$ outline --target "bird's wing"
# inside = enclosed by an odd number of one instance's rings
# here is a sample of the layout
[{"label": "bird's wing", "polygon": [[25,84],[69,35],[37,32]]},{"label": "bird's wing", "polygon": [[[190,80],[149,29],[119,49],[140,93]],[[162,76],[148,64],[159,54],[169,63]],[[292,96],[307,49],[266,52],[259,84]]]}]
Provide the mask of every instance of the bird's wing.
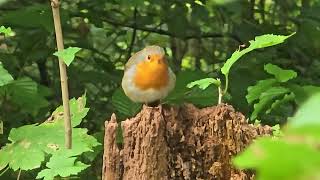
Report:
[{"label": "bird's wing", "polygon": [[141,50],[137,52],[132,56],[131,56],[125,65],[125,70],[129,69],[131,66],[137,63],[139,63],[137,62],[143,60],[142,54],[143,52],[143,50]]}]

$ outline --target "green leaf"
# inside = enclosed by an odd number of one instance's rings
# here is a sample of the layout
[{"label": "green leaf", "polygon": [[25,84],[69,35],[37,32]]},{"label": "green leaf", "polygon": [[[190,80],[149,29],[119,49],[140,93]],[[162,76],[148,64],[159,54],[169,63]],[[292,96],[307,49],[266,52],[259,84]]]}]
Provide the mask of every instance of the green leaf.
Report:
[{"label": "green leaf", "polygon": [[264,66],[265,71],[272,75],[274,75],[276,79],[280,82],[287,82],[287,81],[296,77],[297,77],[297,73],[295,71],[291,70],[285,70],[275,65],[268,63],[268,64]]},{"label": "green leaf", "polygon": [[3,86],[9,83],[13,80],[13,78],[3,66],[1,62],[0,63],[0,86]]},{"label": "green leaf", "polygon": [[176,104],[191,103],[198,106],[203,107],[209,106],[210,105],[217,104],[218,98],[218,93],[217,89],[212,86],[210,86],[204,90],[202,90],[198,88],[187,88],[187,84],[188,84],[193,81],[199,80],[200,79],[205,78],[208,76],[204,73],[199,71],[191,71],[187,70],[189,71],[182,71],[177,74],[176,86],[175,87],[173,91],[164,99],[164,103],[172,104]]},{"label": "green leaf", "polygon": [[0,35],[2,33],[6,36],[12,36],[13,33],[10,27],[6,28],[4,26],[0,26]]},{"label": "green leaf", "polygon": [[254,101],[258,99],[259,99],[260,95],[265,91],[270,88],[278,82],[274,79],[267,79],[265,80],[259,80],[257,84],[253,86],[249,86],[248,89],[248,94],[246,96],[247,102],[250,104]]},{"label": "green leaf", "polygon": [[286,36],[269,34],[255,37],[255,40],[248,41],[250,42],[250,46],[240,51],[240,50],[235,51],[230,58],[229,58],[221,69],[221,71],[224,75],[228,75],[231,67],[237,60],[245,54],[255,49],[263,48],[279,44],[285,42],[283,41],[295,34],[294,32],[293,34]]},{"label": "green leaf", "polygon": [[39,109],[46,107],[49,105],[48,101],[42,96],[39,93],[38,88],[38,84],[29,78],[24,78],[16,80],[10,82],[7,86],[7,90],[10,95],[10,100],[14,103],[18,105],[24,110],[33,114],[34,115],[38,113]]},{"label": "green leaf", "polygon": [[290,118],[288,126],[292,128],[296,128],[301,127],[307,125],[311,125],[311,126],[315,125],[320,126],[320,93],[317,93],[309,98],[298,110],[294,116],[293,118]]},{"label": "green leaf", "polygon": [[[22,126],[18,128],[14,128],[10,131],[9,138],[11,143],[4,146],[0,151],[0,168],[4,167],[8,164],[14,170],[20,169],[27,170],[38,168],[45,159],[45,153],[50,154],[58,153],[62,154],[66,157],[78,156],[84,152],[92,151],[94,147],[100,144],[95,138],[87,134],[87,129],[73,128],[72,138],[73,140],[71,150],[66,149],[64,145],[64,125],[62,108],[59,108],[53,112],[52,116],[43,123],[39,125],[35,124]],[[87,112],[87,108],[85,108],[85,98],[84,96],[77,99],[70,99],[71,119],[73,127],[79,124],[81,120],[76,118],[83,118]]]},{"label": "green leaf", "polygon": [[209,78],[204,78],[206,79],[202,79],[200,80],[194,81],[188,84],[187,85],[188,88],[193,88],[191,87],[197,86],[201,89],[203,90],[207,88],[209,85],[213,84],[219,87],[221,85],[221,81],[219,79]]},{"label": "green leaf", "polygon": [[123,116],[123,118],[126,118],[135,116],[140,110],[142,106],[142,104],[140,103],[136,103],[130,100],[125,94],[122,88],[118,88],[114,93],[112,97],[112,104],[114,107],[116,111],[120,113],[120,116]]},{"label": "green leaf", "polygon": [[289,93],[291,94],[285,94],[282,99],[278,99],[273,102],[271,106],[266,112],[267,114],[271,112],[272,110],[277,108],[283,104],[288,103],[286,102],[294,101],[295,96],[294,93]]},{"label": "green leaf", "polygon": [[75,47],[70,47],[61,51],[56,52],[52,55],[54,55],[62,59],[66,64],[68,67],[71,64],[75,57],[75,55],[79,50],[80,52],[81,48]]},{"label": "green leaf", "polygon": [[302,86],[294,84],[289,84],[289,87],[291,91],[295,94],[295,100],[298,105],[300,105],[302,104],[309,98],[313,95],[317,93],[320,93],[320,87],[318,86],[314,86],[310,85]]},{"label": "green leaf", "polygon": [[[9,11],[3,14],[1,17],[0,21],[16,26],[31,28],[37,28],[41,27],[48,31],[49,32],[53,32],[54,28],[52,18],[52,11],[50,6],[42,4],[32,4],[34,5],[23,7],[25,8],[20,8],[16,10]],[[64,14],[63,12],[62,10],[62,14]]]},{"label": "green leaf", "polygon": [[90,166],[78,161],[76,161],[76,157],[69,157],[64,154],[60,152],[61,153],[56,153],[51,157],[49,161],[46,165],[49,169],[44,169],[39,172],[36,178],[38,179],[43,178],[46,180],[53,180],[55,176],[67,177],[71,175],[76,175],[80,172]]},{"label": "green leaf", "polygon": [[253,120],[257,117],[259,113],[267,107],[267,105],[271,103],[275,98],[280,96],[284,94],[289,92],[289,89],[283,87],[277,86],[269,89],[262,93],[259,98],[259,102],[255,104],[254,105],[254,110],[251,115],[250,119]]},{"label": "green leaf", "polygon": [[281,180],[304,179],[311,179],[307,177],[311,177],[318,173],[318,169],[320,168],[320,153],[317,149],[305,144],[300,144],[287,142],[283,140],[276,139],[269,137],[264,137],[257,140],[251,145],[242,153],[235,158],[233,160],[234,165],[241,169],[248,168],[257,170],[257,180],[281,179]]}]

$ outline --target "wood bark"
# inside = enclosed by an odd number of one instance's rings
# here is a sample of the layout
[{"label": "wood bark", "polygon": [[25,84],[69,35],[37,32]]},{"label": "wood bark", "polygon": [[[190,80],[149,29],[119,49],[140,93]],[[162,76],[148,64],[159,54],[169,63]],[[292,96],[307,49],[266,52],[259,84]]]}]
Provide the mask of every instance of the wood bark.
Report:
[{"label": "wood bark", "polygon": [[116,180],[120,179],[129,180],[168,180],[166,179],[189,180],[232,179],[236,180],[253,179],[254,175],[253,172],[237,170],[232,165],[231,161],[232,157],[241,151],[251,143],[253,139],[261,135],[268,135],[272,134],[272,129],[268,126],[256,126],[249,124],[246,119],[240,112],[236,112],[231,105],[222,104],[217,106],[199,109],[191,105],[185,105],[181,107],[148,107],[144,106],[140,113],[133,117],[122,122],[123,138],[123,149],[119,149],[116,144],[116,132],[117,124],[115,115],[113,115],[110,121],[106,121],[105,128],[104,153],[103,160],[103,176],[104,180]]}]

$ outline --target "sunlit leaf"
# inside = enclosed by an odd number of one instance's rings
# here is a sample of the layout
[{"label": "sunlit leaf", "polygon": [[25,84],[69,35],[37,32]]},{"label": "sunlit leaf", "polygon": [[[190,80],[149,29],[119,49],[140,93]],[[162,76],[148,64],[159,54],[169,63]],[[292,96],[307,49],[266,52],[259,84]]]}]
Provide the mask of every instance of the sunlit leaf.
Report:
[{"label": "sunlit leaf", "polygon": [[295,34],[293,32],[293,34],[286,36],[269,34],[255,37],[255,40],[248,41],[250,42],[250,46],[249,47],[242,50],[238,50],[234,52],[230,58],[229,58],[221,69],[221,72],[226,75],[229,74],[230,69],[233,64],[245,54],[255,49],[263,48],[279,44],[284,42],[284,40]]},{"label": "sunlit leaf", "polygon": [[320,93],[317,93],[309,98],[299,109],[293,118],[290,118],[289,125],[291,127],[297,127],[307,125],[316,125],[320,126]]},{"label": "sunlit leaf", "polygon": [[37,178],[38,179],[43,178],[46,180],[53,180],[55,176],[66,177],[70,176],[71,175],[76,175],[80,172],[90,166],[78,161],[76,161],[76,157],[69,157],[62,153],[54,153],[52,157],[50,159],[46,166],[49,169],[43,169],[38,173]]},{"label": "sunlit leaf", "polygon": [[199,71],[182,71],[177,74],[177,76],[176,85],[174,89],[169,95],[168,97],[163,100],[165,103],[172,104],[176,104],[191,103],[198,106],[203,107],[215,104],[217,104],[218,94],[217,88],[210,86],[208,87],[204,90],[197,88],[193,88],[191,89],[186,86],[191,82],[207,77],[208,76],[204,73]]},{"label": "sunlit leaf", "polygon": [[269,73],[270,74],[274,75],[276,79],[280,82],[285,82],[296,77],[297,77],[297,73],[295,71],[291,70],[285,70],[275,65],[268,63],[268,64],[264,66],[265,71]]},{"label": "sunlit leaf", "polygon": [[55,52],[54,55],[60,58],[65,62],[67,66],[69,66],[75,58],[75,54],[79,51],[81,50],[81,48],[75,47],[70,47],[61,51]]},{"label": "sunlit leaf", "polygon": [[6,36],[11,36],[13,33],[10,27],[6,28],[4,26],[0,26],[0,35],[2,33]]},{"label": "sunlit leaf", "polygon": [[[14,170],[20,169],[27,170],[38,168],[45,159],[45,154],[50,154],[59,153],[64,154],[65,157],[69,157],[76,156],[88,151],[92,151],[93,147],[100,145],[95,138],[87,134],[87,129],[73,128],[72,139],[72,150],[65,149],[63,112],[61,107],[56,110],[53,112],[52,116],[43,123],[39,125],[35,124],[22,126],[11,130],[9,136],[10,143],[3,147],[0,151],[0,169],[5,167],[7,165]],[[89,110],[85,106],[85,98],[84,96],[77,99],[70,100],[71,118],[73,127],[79,124]]]},{"label": "sunlit leaf", "polygon": [[194,81],[188,84],[187,85],[188,88],[193,88],[191,87],[197,86],[201,89],[203,90],[205,89],[212,84],[217,85],[215,86],[220,86],[221,82],[219,79],[209,78],[204,78],[206,79],[202,79],[200,80]]},{"label": "sunlit leaf", "polygon": [[13,78],[3,66],[1,62],[0,63],[0,87],[7,84],[13,80]]},{"label": "sunlit leaf", "polygon": [[280,179],[284,180],[301,179],[309,179],[306,177],[312,177],[312,175],[317,174],[320,167],[320,152],[316,149],[304,144],[292,143],[284,141],[285,140],[274,139],[270,137],[265,137],[257,140],[248,148],[241,154],[234,158],[233,163],[239,168],[244,169],[255,169],[257,172],[257,180],[263,180]]}]

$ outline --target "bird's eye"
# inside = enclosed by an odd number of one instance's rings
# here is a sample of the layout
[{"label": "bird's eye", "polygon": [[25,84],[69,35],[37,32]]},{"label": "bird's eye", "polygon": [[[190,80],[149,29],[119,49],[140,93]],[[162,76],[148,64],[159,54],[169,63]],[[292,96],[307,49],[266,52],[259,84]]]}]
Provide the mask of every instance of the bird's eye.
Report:
[{"label": "bird's eye", "polygon": [[151,56],[149,54],[147,57],[148,60],[151,60]]}]

